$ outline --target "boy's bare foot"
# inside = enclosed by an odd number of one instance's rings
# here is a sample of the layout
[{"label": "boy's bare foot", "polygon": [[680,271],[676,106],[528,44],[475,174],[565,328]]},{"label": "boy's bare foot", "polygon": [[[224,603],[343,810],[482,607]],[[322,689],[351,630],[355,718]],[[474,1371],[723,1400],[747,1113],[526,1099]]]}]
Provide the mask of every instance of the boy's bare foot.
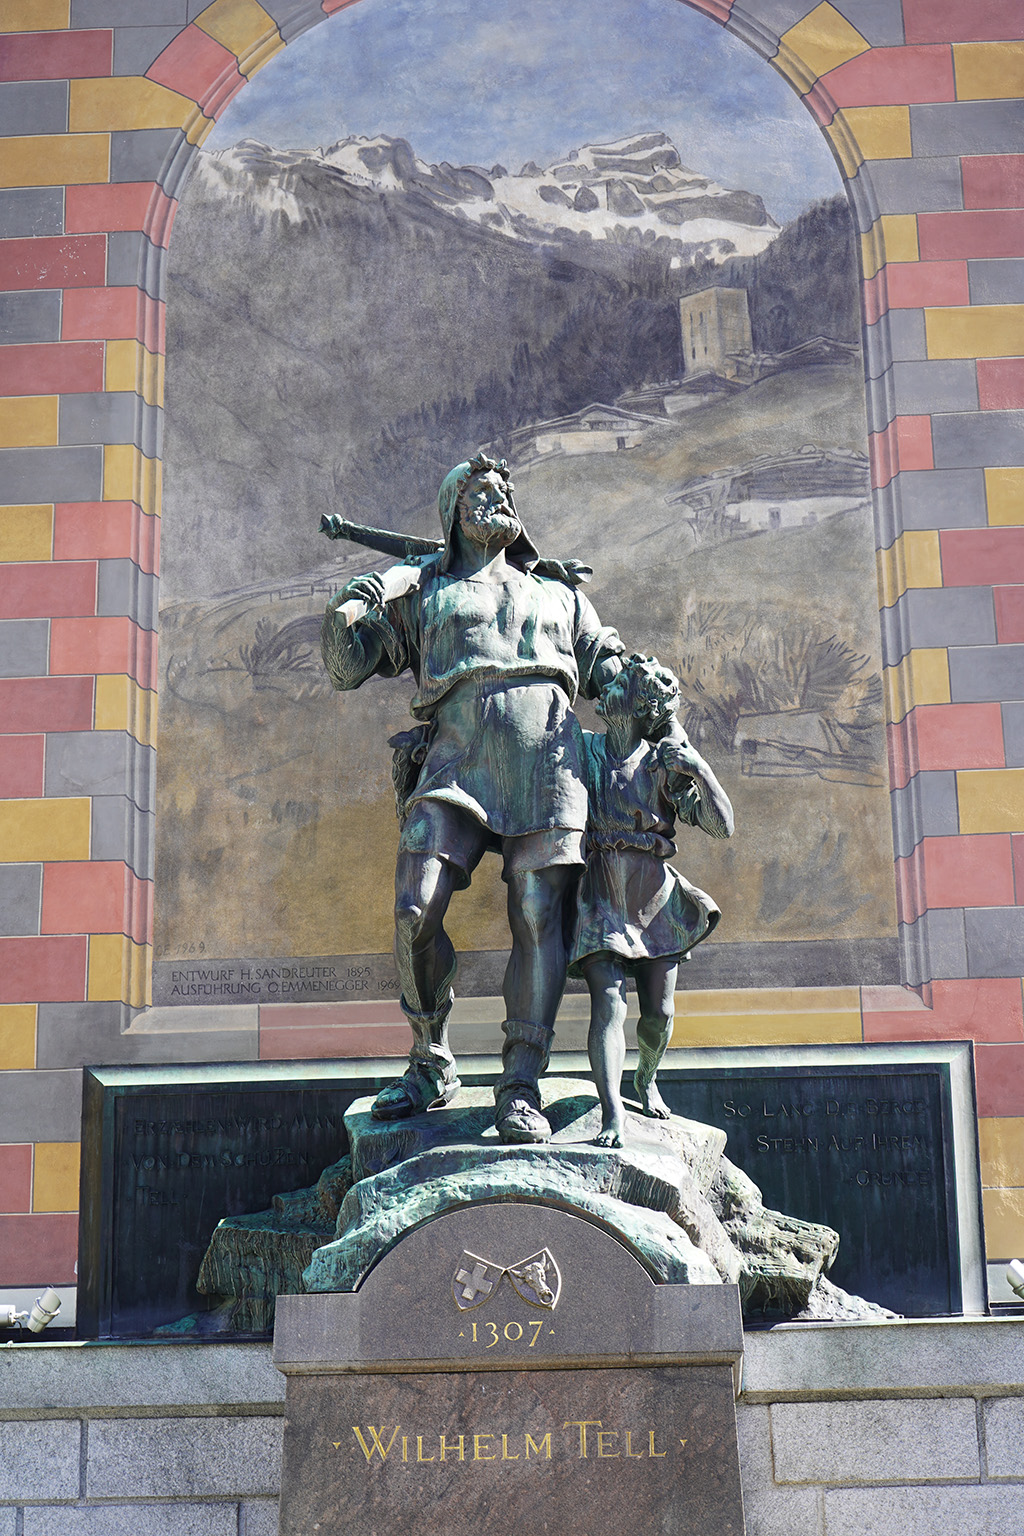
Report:
[{"label": "boy's bare foot", "polygon": [[619,1147],[623,1146],[624,1124],[624,1113],[606,1111],[603,1117],[601,1132],[595,1137],[594,1145],[606,1147]]},{"label": "boy's bare foot", "polygon": [[649,1083],[643,1078],[638,1070],[634,1077],[634,1087],[640,1099],[644,1114],[651,1118],[666,1119],[670,1118],[671,1112],[661,1096],[657,1086],[653,1081]]}]

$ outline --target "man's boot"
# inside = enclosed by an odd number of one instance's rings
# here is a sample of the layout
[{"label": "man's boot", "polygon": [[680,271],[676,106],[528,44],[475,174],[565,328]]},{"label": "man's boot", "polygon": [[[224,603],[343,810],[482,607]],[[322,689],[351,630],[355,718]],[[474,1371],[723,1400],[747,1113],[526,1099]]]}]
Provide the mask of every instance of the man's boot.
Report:
[{"label": "man's boot", "polygon": [[496,1111],[494,1120],[502,1143],[536,1143],[549,1141],[552,1128],[541,1111],[539,1080],[547,1068],[554,1032],[551,1027],[513,1018],[502,1025],[505,1038],[502,1054],[503,1072],[494,1089]]},{"label": "man's boot", "polygon": [[409,1055],[409,1065],[403,1076],[383,1089],[372,1106],[371,1113],[374,1118],[387,1121],[410,1117],[432,1107],[445,1105],[454,1098],[461,1086],[454,1057],[448,1045],[448,1021],[455,996],[450,985],[446,985],[442,1000],[432,1012],[422,1013],[411,1009],[403,995],[401,1005],[413,1031],[414,1043]]}]

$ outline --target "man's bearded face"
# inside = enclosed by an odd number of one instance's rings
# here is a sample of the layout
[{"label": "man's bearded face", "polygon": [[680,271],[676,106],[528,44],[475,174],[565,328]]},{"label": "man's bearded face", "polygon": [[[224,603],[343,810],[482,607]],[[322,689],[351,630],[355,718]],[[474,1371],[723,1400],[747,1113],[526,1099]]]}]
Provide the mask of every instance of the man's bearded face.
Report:
[{"label": "man's bearded face", "polygon": [[473,474],[459,498],[459,524],[465,536],[475,543],[485,546],[509,547],[522,532],[520,523],[510,504],[504,478],[495,471]]}]

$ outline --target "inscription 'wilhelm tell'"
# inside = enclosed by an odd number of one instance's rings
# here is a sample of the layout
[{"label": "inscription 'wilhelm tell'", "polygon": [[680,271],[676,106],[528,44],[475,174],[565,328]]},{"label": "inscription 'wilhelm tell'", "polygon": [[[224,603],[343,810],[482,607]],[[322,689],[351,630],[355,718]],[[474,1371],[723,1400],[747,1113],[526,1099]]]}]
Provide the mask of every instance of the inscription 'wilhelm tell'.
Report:
[{"label": "inscription 'wilhelm tell'", "polygon": [[[440,1433],[427,1435],[403,1433],[399,1423],[390,1430],[383,1426],[352,1426],[353,1442],[330,1442],[338,1452],[346,1445],[352,1454],[364,1456],[366,1466],[389,1461],[415,1464],[505,1462],[526,1464],[532,1460],[628,1459],[658,1461],[668,1458],[676,1443],[681,1451],[690,1443],[686,1437],[664,1438],[662,1432],[651,1428],[618,1430],[605,1428],[603,1420],[564,1421],[561,1432],[551,1431],[542,1434],[498,1432],[451,1435]],[[658,1448],[658,1437],[664,1448]]]}]

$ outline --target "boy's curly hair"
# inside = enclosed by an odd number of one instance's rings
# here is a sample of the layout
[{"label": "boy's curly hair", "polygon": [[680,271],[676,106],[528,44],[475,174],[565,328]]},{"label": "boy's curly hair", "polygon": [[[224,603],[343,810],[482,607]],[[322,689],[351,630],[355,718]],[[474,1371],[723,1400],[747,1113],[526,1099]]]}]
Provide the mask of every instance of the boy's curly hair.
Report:
[{"label": "boy's curly hair", "polygon": [[650,730],[662,724],[677,709],[681,694],[679,681],[671,671],[663,666],[653,657],[635,653],[624,660],[622,670],[626,674],[629,688],[628,696],[634,715],[644,723],[645,729]]}]

